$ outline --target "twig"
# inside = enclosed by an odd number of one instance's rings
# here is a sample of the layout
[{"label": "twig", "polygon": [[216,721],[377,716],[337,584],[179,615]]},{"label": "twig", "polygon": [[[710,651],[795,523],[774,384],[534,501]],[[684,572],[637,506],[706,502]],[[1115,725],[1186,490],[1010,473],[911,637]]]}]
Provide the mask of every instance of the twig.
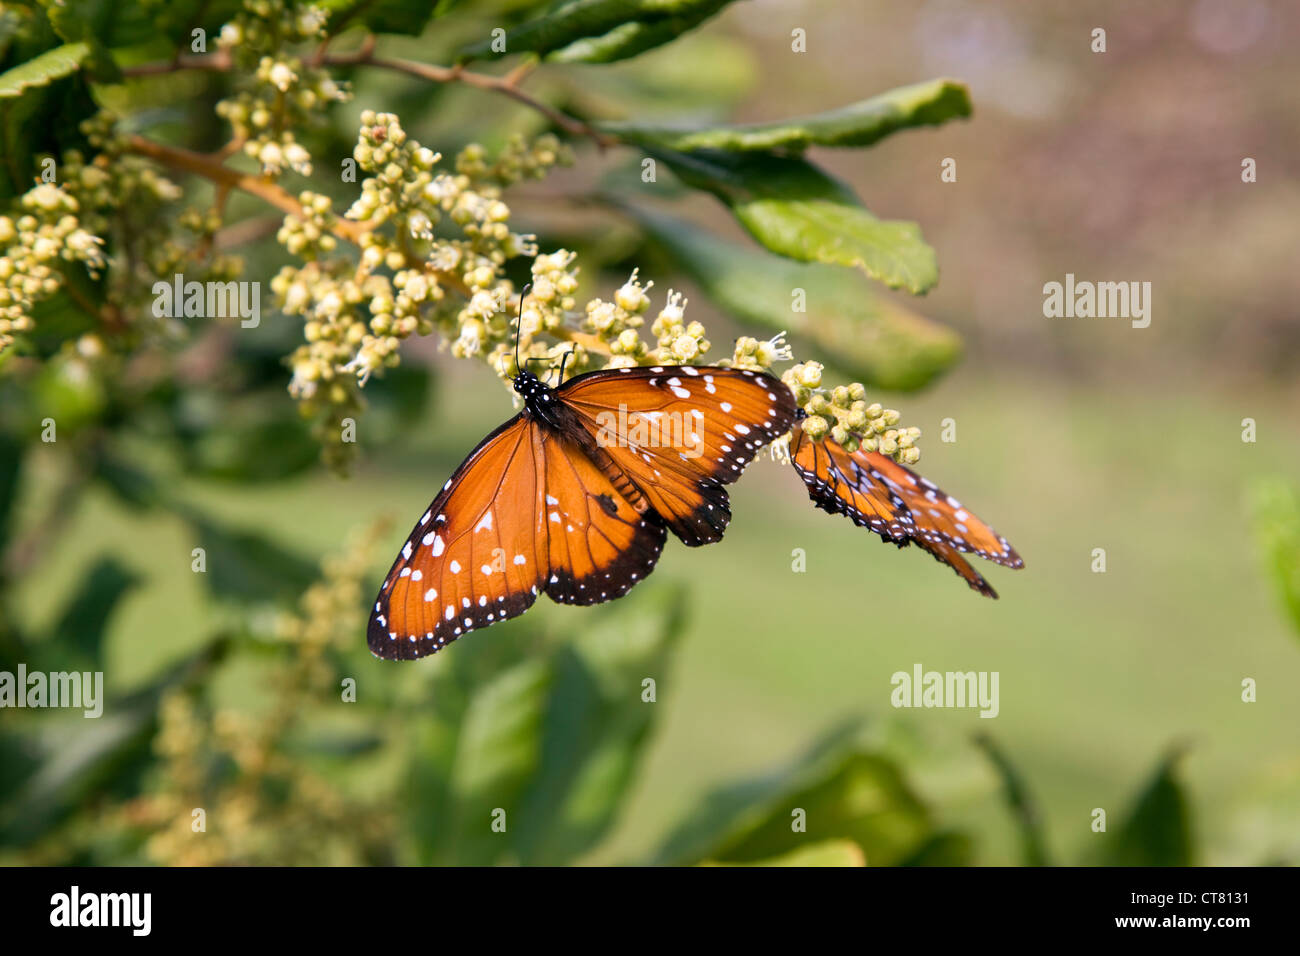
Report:
[{"label": "twig", "polygon": [[[283,212],[306,218],[306,213],[296,198],[268,178],[234,170],[208,156],[181,148],[164,145],[137,135],[130,135],[126,144],[128,151],[149,158],[166,166],[199,175],[228,190],[233,188],[254,195]],[[338,237],[357,244],[363,235],[373,227],[369,224],[339,218],[332,230]]]},{"label": "twig", "polygon": [[[436,83],[458,83],[506,96],[540,113],[556,126],[572,135],[591,139],[602,149],[618,144],[620,140],[547,104],[521,89],[517,84],[537,66],[533,61],[525,61],[504,77],[500,77],[468,71],[460,66],[448,67],[392,58],[379,57],[374,54],[375,36],[369,33],[359,50],[346,53],[327,53],[324,45],[318,48],[312,59],[313,64],[329,66],[370,66],[403,73]],[[227,49],[199,56],[184,55],[173,60],[127,67],[121,72],[128,77],[158,75],[188,69],[224,72],[233,69],[233,59]]]}]

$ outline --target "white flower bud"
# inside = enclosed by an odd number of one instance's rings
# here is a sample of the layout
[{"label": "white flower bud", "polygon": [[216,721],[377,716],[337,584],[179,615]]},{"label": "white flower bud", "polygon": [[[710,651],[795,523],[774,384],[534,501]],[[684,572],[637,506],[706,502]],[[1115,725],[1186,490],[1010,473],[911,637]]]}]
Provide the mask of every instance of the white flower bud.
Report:
[{"label": "white flower bud", "polygon": [[269,71],[268,78],[272,85],[273,85],[282,92],[287,92],[290,87],[297,79],[296,75],[285,63],[276,63]]}]

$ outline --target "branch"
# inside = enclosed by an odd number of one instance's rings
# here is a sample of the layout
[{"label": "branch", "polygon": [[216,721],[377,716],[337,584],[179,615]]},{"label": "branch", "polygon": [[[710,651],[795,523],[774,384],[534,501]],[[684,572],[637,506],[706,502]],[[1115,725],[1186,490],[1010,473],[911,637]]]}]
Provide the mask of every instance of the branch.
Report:
[{"label": "branch", "polygon": [[[306,214],[297,199],[267,177],[239,172],[203,154],[154,142],[138,135],[132,135],[127,138],[126,147],[128,151],[151,159],[163,165],[198,175],[228,189],[234,188],[256,196],[283,212],[306,218]],[[369,224],[340,219],[334,233],[341,238],[356,243],[371,228]]]},{"label": "branch", "polygon": [[555,125],[573,135],[592,139],[602,148],[617,144],[619,140],[601,132],[583,121],[562,112],[539,100],[522,90],[516,83],[528,72],[517,70],[504,78],[467,71],[460,66],[446,67],[412,61],[374,56],[373,47],[364,46],[356,53],[327,55],[322,61],[327,65],[362,65],[378,67],[404,73],[436,83],[460,83],[509,97],[542,114]]},{"label": "branch", "polygon": [[[403,73],[436,83],[459,83],[506,96],[542,114],[553,124],[571,135],[590,139],[603,149],[621,142],[618,138],[602,132],[583,121],[559,110],[523,91],[518,84],[535,66],[527,60],[504,78],[468,71],[461,66],[447,67],[399,59],[380,57],[374,54],[374,35],[369,35],[358,50],[350,53],[327,54],[321,47],[312,58],[313,65],[338,66],[371,66]],[[235,66],[228,50],[221,50],[216,53],[198,56],[182,55],[171,60],[122,68],[123,75],[129,77],[159,75],[188,69],[227,73]]]}]

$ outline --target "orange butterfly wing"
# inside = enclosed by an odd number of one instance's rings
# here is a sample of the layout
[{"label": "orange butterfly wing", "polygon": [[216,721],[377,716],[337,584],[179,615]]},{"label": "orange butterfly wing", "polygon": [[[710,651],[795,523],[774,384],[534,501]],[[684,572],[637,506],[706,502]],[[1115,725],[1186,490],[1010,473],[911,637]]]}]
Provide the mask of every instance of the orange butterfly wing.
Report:
[{"label": "orange butterfly wing", "polygon": [[667,531],[660,517],[652,512],[640,513],[615,487],[611,481],[576,444],[551,432],[543,435],[545,474],[545,522],[548,541],[549,566],[544,589],[554,601],[585,606],[620,597],[652,571],[666,541]]},{"label": "orange butterfly wing", "polygon": [[666,539],[666,529],[655,513],[640,514],[619,492],[579,446],[520,415],[489,436],[458,469],[416,525],[388,575],[371,612],[367,642],[375,655],[390,659],[414,659],[434,652],[468,632],[524,613],[542,589],[559,603],[592,604],[619,597],[652,571]]},{"label": "orange butterfly wing", "polygon": [[949,545],[958,551],[974,553],[985,559],[1010,568],[1023,568],[1023,561],[1006,539],[930,481],[884,455],[859,451],[854,456],[865,460],[864,464],[873,476],[884,483],[892,493],[902,499],[916,522],[914,536]]},{"label": "orange butterfly wing", "polygon": [[830,513],[844,515],[860,526],[868,528],[886,540],[905,541],[913,536],[914,521],[903,499],[890,491],[880,480],[872,477],[869,463],[848,452],[836,442],[828,438],[819,442],[809,438],[801,427],[793,430],[789,449],[792,464],[807,486],[810,498],[817,507]]},{"label": "orange butterfly wing", "polygon": [[998,594],[982,575],[953,547],[947,543],[931,541],[924,538],[916,538],[915,542],[917,546],[933,555],[937,560],[951,567],[958,575],[964,579],[973,590],[993,599],[998,599]]},{"label": "orange butterfly wing", "polygon": [[791,391],[775,377],[751,370],[686,366],[659,366],[603,371],[576,377],[557,389],[557,397],[576,413],[598,446],[597,458],[607,455],[613,471],[629,478],[634,488],[620,488],[635,506],[652,508],[687,546],[699,546],[720,540],[730,520],[729,499],[723,486],[734,482],[760,449],[793,426],[797,410]]},{"label": "orange butterfly wing", "polygon": [[1010,568],[1023,568],[1023,560],[1003,537],[924,477],[880,454],[861,450],[851,453],[829,438],[817,443],[797,427],[792,434],[790,450],[792,464],[804,481],[812,501],[823,510],[845,516],[901,547],[913,542],[956,571],[974,590],[993,598],[998,596],[986,580],[962,557],[962,553],[973,553]]},{"label": "orange butterfly wing", "polygon": [[431,654],[470,630],[523,614],[536,599],[549,561],[545,537],[539,537],[538,515],[542,514],[541,431],[536,423],[520,414],[487,437],[453,474],[413,529],[386,578],[369,617],[368,644],[373,654],[386,659],[412,659]]}]

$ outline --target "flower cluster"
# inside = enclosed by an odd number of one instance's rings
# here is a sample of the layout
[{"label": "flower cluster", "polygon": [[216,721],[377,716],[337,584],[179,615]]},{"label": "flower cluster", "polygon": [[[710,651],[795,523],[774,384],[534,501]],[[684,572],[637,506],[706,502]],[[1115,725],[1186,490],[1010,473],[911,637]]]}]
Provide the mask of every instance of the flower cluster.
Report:
[{"label": "flower cluster", "polygon": [[[806,361],[793,366],[781,374],[782,381],[793,391],[797,404],[807,413],[801,428],[811,437],[818,440],[828,436],[851,452],[861,448],[871,452],[879,452],[906,464],[919,462],[920,451],[915,444],[921,433],[919,428],[900,426],[900,413],[876,403],[868,404],[866,387],[860,382],[826,388],[822,382],[824,366],[817,361]],[[765,341],[745,336],[737,340],[733,357],[726,365],[768,371],[775,362],[793,361],[793,354],[782,334]],[[776,446],[776,454],[782,454],[784,446]]]},{"label": "flower cluster", "polygon": [[[440,168],[440,155],[409,138],[395,115],[365,111],[353,157],[364,174],[361,193],[339,222],[327,197],[305,192],[299,197],[304,213],[287,216],[278,238],[290,251],[308,260],[302,267],[286,266],[271,283],[283,311],[305,317],[305,342],[289,358],[293,373],[290,390],[316,420],[331,463],[343,465],[352,449],[340,439],[340,423],[360,407],[359,390],[376,371],[396,364],[401,341],[441,330],[457,357],[491,357],[500,374],[511,374],[504,357],[513,338],[510,304],[516,291],[502,271],[508,258],[537,255],[534,237],[510,230],[510,209],[501,198],[503,187],[522,178],[539,176],[556,163],[568,161],[568,153],[552,135],[532,142],[515,141],[492,163],[480,146],[471,143],[456,159],[453,172]],[[560,326],[576,285],[562,253],[555,258],[536,257],[535,276],[547,295],[530,297],[537,329],[554,330]],[[331,253],[341,232],[360,246],[359,263]]]},{"label": "flower cluster", "polygon": [[60,261],[84,263],[94,276],[105,266],[102,240],[84,228],[77,216],[81,206],[71,193],[51,183],[41,183],[23,195],[19,203],[21,214],[14,218],[0,215],[0,327],[0,351],[9,346],[15,334],[32,330],[31,310],[36,301],[49,297],[62,287],[65,277],[59,266]]},{"label": "flower cluster", "polygon": [[823,368],[819,362],[809,361],[793,366],[782,375],[782,380],[795,392],[796,400],[808,415],[803,424],[804,431],[815,440],[828,436],[851,452],[861,447],[869,452],[878,452],[906,464],[916,464],[921,454],[915,443],[920,436],[920,428],[900,426],[900,413],[876,403],[867,404],[865,386],[857,382],[828,389],[821,387]]},{"label": "flower cluster", "polygon": [[82,123],[81,130],[99,152],[91,162],[75,148],[41,163],[53,181],[39,183],[17,200],[12,215],[0,215],[0,352],[11,344],[15,335],[32,331],[34,305],[67,287],[70,269],[79,263],[92,278],[107,275],[102,313],[118,322],[128,315],[137,332],[156,322],[148,305],[156,279],[170,280],[177,271],[194,272],[195,259],[202,258],[196,278],[220,280],[235,279],[243,270],[239,257],[207,254],[207,244],[222,222],[213,209],[186,208],[176,215],[168,212],[183,196],[181,188],[144,159],[126,154],[125,139],[117,130],[112,115],[102,112]]},{"label": "flower cluster", "polygon": [[265,175],[277,178],[286,168],[305,176],[312,173],[311,157],[291,130],[303,128],[323,106],[348,99],[348,91],[334,81],[328,72],[282,52],[287,46],[324,38],[328,13],[321,7],[289,0],[245,0],[242,10],[223,27],[217,43],[251,79],[237,94],[216,104],[217,114],[228,121],[245,154],[259,162]]},{"label": "flower cluster", "polygon": [[[306,193],[299,197],[305,212],[287,217],[279,240],[307,263],[283,269],[271,285],[285,313],[304,316],[306,342],[289,358],[294,372],[290,390],[317,419],[328,462],[342,467],[355,446],[341,440],[344,420],[361,410],[360,390],[373,374],[396,364],[405,338],[438,332],[455,357],[484,359],[505,380],[527,363],[539,376],[561,368],[567,377],[595,367],[700,363],[711,346],[703,324],[685,319],[686,298],[671,289],[649,328],[653,343],[643,338],[654,284],[642,282],[636,269],[610,300],[595,298],[580,306],[575,295],[580,285],[572,251],[539,254],[533,237],[512,232],[502,190],[523,176],[536,176],[567,157],[549,135],[529,145],[517,140],[494,160],[478,145],[467,146],[456,158],[453,173],[440,168],[440,156],[407,136],[396,115],[366,111],[353,157],[368,176],[345,218],[359,228],[360,263],[331,256],[339,226],[327,197]],[[823,388],[821,364],[807,361],[783,375],[808,415],[803,427],[813,437],[831,436],[851,451],[861,447],[913,464],[919,458],[918,429],[900,427],[898,412],[867,402],[863,384]],[[765,370],[794,356],[779,335],[767,342],[742,336],[726,365]],[[505,262],[516,256],[531,257],[531,288],[524,296],[505,275]]]}]

